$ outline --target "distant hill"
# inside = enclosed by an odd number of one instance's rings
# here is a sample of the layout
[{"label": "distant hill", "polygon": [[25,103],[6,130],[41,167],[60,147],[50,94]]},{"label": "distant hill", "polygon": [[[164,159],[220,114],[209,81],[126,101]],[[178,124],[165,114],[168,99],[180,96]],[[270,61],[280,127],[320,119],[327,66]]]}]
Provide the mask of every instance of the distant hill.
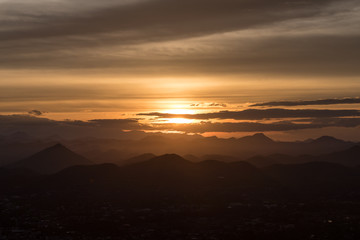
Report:
[{"label": "distant hill", "polygon": [[[144,153],[151,153],[158,156],[168,153],[175,153],[180,155],[193,162],[198,162],[202,160],[208,160],[237,161],[260,155],[267,156],[274,154],[279,154],[291,156],[306,155],[310,155],[317,156],[338,151],[343,151],[359,143],[340,140],[332,137],[326,136],[321,137],[304,141],[286,142],[273,140],[262,133],[257,133],[249,136],[238,138],[223,138],[181,135],[158,134],[154,135],[150,134],[145,134],[143,138],[131,139],[84,138],[68,140],[60,140],[67,146],[73,146],[74,150],[95,163],[104,163],[109,162],[122,165],[127,163],[128,159]],[[0,165],[4,166],[24,158],[54,144],[59,141],[56,136],[49,138],[35,139],[28,141],[20,140],[28,138],[22,133],[16,133],[14,138],[9,139],[5,137],[0,139]],[[135,162],[142,159],[133,159]],[[18,139],[15,141],[10,139]],[[150,158],[143,158],[147,160]]]},{"label": "distant hill", "polygon": [[330,154],[328,154],[321,156],[321,160],[324,161],[337,163],[350,166],[360,166],[360,146],[358,145],[356,145],[346,150],[342,151],[335,152]]},{"label": "distant hill", "polygon": [[117,162],[118,165],[126,165],[133,164],[141,162],[144,162],[156,157],[157,156],[151,153],[144,153],[146,154],[142,154],[128,159],[124,161]]},{"label": "distant hill", "polygon": [[356,169],[350,168],[339,164],[326,162],[307,162],[309,163],[285,165],[281,164],[268,167],[263,169],[266,174],[274,179],[293,192],[312,194],[308,197],[319,195],[336,196],[340,196],[344,194],[350,194],[358,189],[360,186],[359,182],[360,178],[360,172]]},{"label": "distant hill", "polygon": [[251,136],[246,136],[238,139],[239,142],[242,142],[254,144],[265,144],[274,143],[274,141],[270,138],[265,135],[266,134],[261,133],[257,133]]},{"label": "distant hill", "polygon": [[274,154],[267,156],[263,156],[259,155],[254,157],[248,158],[246,161],[258,167],[263,167],[270,166],[276,164],[297,164],[311,162],[326,162],[340,164],[346,166],[360,166],[360,148],[359,144],[342,151],[337,151],[332,153],[319,155],[306,155],[294,156],[278,154]]},{"label": "distant hill", "polygon": [[333,137],[331,136],[323,136],[313,140],[307,141],[308,143],[317,144],[343,144],[347,142]]},{"label": "distant hill", "polygon": [[45,149],[29,157],[12,164],[7,167],[14,168],[26,168],[42,174],[51,174],[59,171],[65,168],[76,165],[86,165],[93,164],[89,160],[80,155],[73,152],[61,144],[57,144],[53,146]]},{"label": "distant hill", "polygon": [[46,181],[39,182],[34,185],[34,189],[42,189],[46,191],[51,191],[54,189],[61,189],[61,191],[89,192],[99,195],[108,195],[112,198],[118,197],[122,199],[157,199],[185,197],[201,197],[209,195],[217,195],[238,197],[251,189],[255,189],[260,192],[268,189],[267,186],[273,182],[258,169],[248,163],[240,162],[230,164],[216,161],[208,161],[197,163],[190,162],[175,154],[166,154],[140,163],[119,167],[113,164],[106,164],[86,166],[76,166],[68,168],[48,177]]},{"label": "distant hill", "polygon": [[[353,168],[334,163],[322,162],[313,162],[297,164],[277,164],[263,168],[258,168],[246,162],[241,161],[229,163],[211,160],[195,163],[188,161],[176,154],[166,154],[146,161],[121,167],[114,164],[89,165],[83,166],[79,165],[69,167],[51,175],[35,175],[30,172],[18,169],[16,171],[0,170],[0,179],[5,183],[10,182],[17,186],[16,190],[12,189],[10,184],[0,184],[0,190],[5,190],[9,192],[16,191],[24,193],[37,193],[40,197],[44,193],[53,193],[52,198],[65,197],[70,200],[75,196],[90,196],[96,199],[108,199],[130,203],[134,201],[141,202],[145,200],[156,203],[160,201],[181,201],[185,199],[193,201],[218,201],[235,202],[245,198],[262,198],[272,197],[276,198],[305,196],[309,197],[334,196],[357,193],[360,186],[360,172],[358,168]],[[65,151],[63,146],[56,145],[44,152]]]}]

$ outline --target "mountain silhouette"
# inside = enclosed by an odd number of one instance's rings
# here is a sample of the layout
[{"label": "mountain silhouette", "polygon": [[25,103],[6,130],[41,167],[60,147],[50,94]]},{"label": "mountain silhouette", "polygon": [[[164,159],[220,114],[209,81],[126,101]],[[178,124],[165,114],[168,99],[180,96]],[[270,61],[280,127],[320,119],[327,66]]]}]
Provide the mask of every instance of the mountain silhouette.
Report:
[{"label": "mountain silhouette", "polygon": [[256,191],[265,191],[273,182],[258,169],[246,162],[227,163],[210,160],[197,163],[193,163],[188,161],[176,154],[168,154],[156,157],[147,161],[121,167],[111,164],[107,164],[84,166],[75,166],[68,168],[48,177],[47,180],[37,183],[35,188],[49,191],[52,189],[61,189],[65,192],[69,191],[84,192],[95,194],[99,196],[108,195],[112,198],[118,197],[120,198],[141,200],[142,199],[155,199],[187,197],[195,198],[199,198],[210,195],[232,196],[237,198],[251,189],[257,189]]},{"label": "mountain silhouette", "polygon": [[257,133],[251,136],[246,136],[238,139],[238,141],[249,143],[256,144],[273,143],[275,142],[270,138],[265,135],[266,134],[261,133]]},{"label": "mountain silhouette", "polygon": [[166,154],[164,155],[158,156],[151,159],[147,161],[136,164],[131,165],[132,168],[141,171],[143,171],[145,176],[148,173],[152,174],[156,173],[159,176],[164,175],[168,175],[169,172],[176,172],[178,173],[184,171],[186,171],[194,164],[176,154]]},{"label": "mountain silhouette", "polygon": [[321,160],[324,161],[337,163],[350,166],[360,166],[360,146],[358,145],[356,145],[344,151],[333,152],[335,153],[328,154],[321,156]]},{"label": "mountain silhouette", "polygon": [[283,185],[290,189],[294,192],[312,194],[308,196],[323,195],[332,196],[347,194],[355,189],[359,187],[360,172],[356,170],[336,163],[324,162],[308,162],[308,163],[284,165],[284,164],[275,165],[265,168],[264,171],[271,177],[278,181]]},{"label": "mountain silhouette", "polygon": [[156,157],[157,156],[151,153],[146,153],[144,154],[143,154],[130,158],[125,161],[120,161],[118,165],[126,165],[138,163],[147,161],[151,159]]},{"label": "mountain silhouette", "polygon": [[329,136],[324,136],[320,137],[316,139],[309,142],[309,143],[316,144],[341,144],[346,143],[345,141]]},{"label": "mountain silhouette", "polygon": [[82,156],[78,154],[73,152],[61,144],[59,143],[51,147],[45,149],[29,157],[19,161],[9,166],[11,168],[25,168],[44,174],[49,174],[54,173],[71,166],[78,165],[87,165],[92,163],[89,160]]}]

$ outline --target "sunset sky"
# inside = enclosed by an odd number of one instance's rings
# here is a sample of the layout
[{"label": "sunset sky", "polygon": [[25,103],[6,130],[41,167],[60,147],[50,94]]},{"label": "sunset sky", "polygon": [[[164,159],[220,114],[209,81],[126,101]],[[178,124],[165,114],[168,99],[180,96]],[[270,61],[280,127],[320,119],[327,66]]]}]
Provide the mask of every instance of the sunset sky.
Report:
[{"label": "sunset sky", "polygon": [[329,135],[350,140],[360,140],[360,0],[333,1],[329,0],[104,0],[0,0],[0,133],[7,133],[17,128],[22,129],[47,126],[93,126],[99,128],[115,128],[122,131],[135,130],[194,133],[224,137],[240,136],[255,132],[264,132],[278,140],[292,140]]}]

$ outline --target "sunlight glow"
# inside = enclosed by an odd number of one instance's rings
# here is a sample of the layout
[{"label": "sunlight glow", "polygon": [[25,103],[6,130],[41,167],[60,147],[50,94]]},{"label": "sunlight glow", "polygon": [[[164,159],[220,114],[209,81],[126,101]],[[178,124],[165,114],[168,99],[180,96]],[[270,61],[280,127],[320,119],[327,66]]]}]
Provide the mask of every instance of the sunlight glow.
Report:
[{"label": "sunlight glow", "polygon": [[172,109],[164,111],[165,113],[174,114],[194,114],[196,113],[195,110],[185,109]]},{"label": "sunlight glow", "polygon": [[178,118],[171,118],[167,120],[169,124],[170,123],[183,124],[188,124],[193,122],[193,120],[192,119]]},{"label": "sunlight glow", "polygon": [[[185,115],[190,114],[188,115],[194,114],[197,112],[194,110],[179,108],[177,109],[170,109],[163,112],[165,113],[179,115]],[[179,118],[168,118],[165,120],[169,123],[184,124],[186,124],[193,123],[194,121],[193,119],[181,118],[181,116],[177,117]]]}]

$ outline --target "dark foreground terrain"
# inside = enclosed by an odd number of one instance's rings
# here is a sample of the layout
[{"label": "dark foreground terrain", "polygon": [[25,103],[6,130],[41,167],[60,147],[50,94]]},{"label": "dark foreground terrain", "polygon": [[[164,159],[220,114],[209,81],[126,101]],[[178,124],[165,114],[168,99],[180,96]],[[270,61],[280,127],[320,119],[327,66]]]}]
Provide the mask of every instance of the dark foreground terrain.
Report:
[{"label": "dark foreground terrain", "polygon": [[311,162],[291,165],[279,164],[262,168],[256,167],[246,162],[227,163],[209,160],[198,163],[192,163],[176,155],[164,155],[150,160],[122,167],[112,164],[73,166],[53,174],[41,174],[22,168],[14,168],[0,169],[0,239],[54,240],[67,239],[159,239],[205,239],[237,239],[316,239],[351,240],[360,239],[360,168],[325,162]]}]

